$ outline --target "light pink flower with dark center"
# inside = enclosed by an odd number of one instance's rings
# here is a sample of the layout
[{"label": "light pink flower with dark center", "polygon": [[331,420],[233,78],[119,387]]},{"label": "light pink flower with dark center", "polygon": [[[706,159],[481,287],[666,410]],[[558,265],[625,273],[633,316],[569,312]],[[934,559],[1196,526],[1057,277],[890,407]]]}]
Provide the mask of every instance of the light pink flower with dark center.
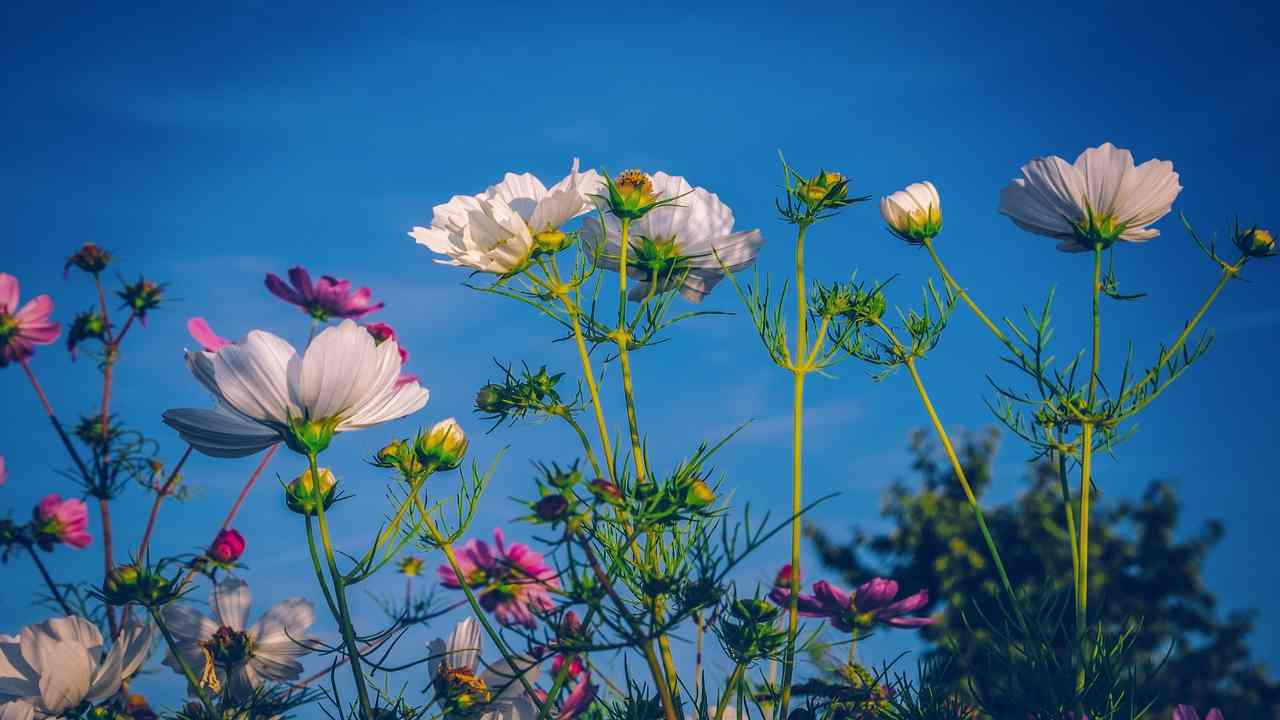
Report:
[{"label": "light pink flower with dark center", "polygon": [[[1200,716],[1194,707],[1189,705],[1179,704],[1175,709],[1173,713],[1173,720],[1201,720]],[[1216,708],[1212,708],[1205,716],[1204,720],[1225,720],[1222,712]]]},{"label": "light pink flower with dark center", "polygon": [[313,284],[308,271],[299,266],[289,269],[289,285],[273,273],[268,273],[265,282],[270,292],[283,300],[299,307],[313,318],[323,321],[333,318],[346,319],[358,319],[385,306],[382,302],[372,303],[370,288],[363,287],[353,291],[350,282],[325,275]]},{"label": "light pink flower with dark center", "polygon": [[501,529],[494,529],[496,551],[483,541],[474,538],[462,546],[456,555],[462,582],[449,564],[442,565],[436,570],[441,583],[448,588],[460,589],[463,581],[478,594],[481,606],[504,625],[519,624],[531,628],[536,626],[535,612],[547,613],[555,607],[547,590],[561,587],[555,571],[544,559],[542,555],[521,543],[506,544]]},{"label": "light pink flower with dark center", "polygon": [[215,353],[221,348],[232,344],[232,341],[217,335],[206,320],[202,317],[191,317],[187,323],[187,329],[192,338],[199,343],[204,351]]},{"label": "light pink flower with dark center", "polygon": [[87,508],[83,500],[72,498],[64,499],[57,493],[51,493],[42,499],[33,511],[35,526],[36,542],[43,549],[50,552],[56,544],[64,544],[77,548],[84,548],[91,543],[93,537],[87,532],[88,518]]},{"label": "light pink flower with dark center", "polygon": [[[838,630],[846,633],[868,629],[878,624],[904,628],[911,628],[934,624],[934,618],[910,616],[906,614],[920,609],[928,603],[928,592],[923,590],[895,602],[899,587],[896,581],[880,578],[875,578],[859,586],[851,593],[834,586],[824,580],[812,584],[813,595],[798,595],[797,604],[799,615],[826,619]],[[776,588],[769,598],[775,603],[785,606],[791,595],[785,588]]]},{"label": "light pink flower with dark center", "polygon": [[60,333],[60,324],[49,320],[53,309],[53,302],[49,295],[39,295],[20,306],[20,286],[17,278],[6,273],[0,273],[0,367],[4,367],[13,362],[24,362],[34,354],[34,346],[52,344]]}]

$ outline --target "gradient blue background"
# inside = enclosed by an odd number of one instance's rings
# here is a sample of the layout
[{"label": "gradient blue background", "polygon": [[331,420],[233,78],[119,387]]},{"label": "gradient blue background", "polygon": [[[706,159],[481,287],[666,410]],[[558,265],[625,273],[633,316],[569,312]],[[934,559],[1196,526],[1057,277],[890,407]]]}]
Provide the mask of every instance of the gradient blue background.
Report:
[{"label": "gradient blue background", "polygon": [[[306,318],[266,293],[262,276],[299,264],[371,286],[388,307],[373,318],[396,326],[433,397],[424,412],[395,426],[344,436],[327,457],[356,498],[339,512],[338,545],[358,551],[383,513],[382,479],[359,461],[390,437],[453,414],[471,431],[473,457],[483,462],[510,445],[475,528],[479,534],[520,514],[508,497],[531,493],[531,459],[569,460],[576,449],[557,427],[524,427],[485,435],[470,411],[474,389],[496,374],[490,358],[575,367],[568,347],[548,343],[554,328],[517,306],[461,288],[465,273],[437,265],[404,234],[453,193],[477,193],[512,169],[557,181],[576,155],[589,167],[662,169],[708,187],[734,208],[739,227],[761,227],[768,239],[760,265],[779,278],[788,271],[790,235],[774,211],[778,147],[800,168],[831,167],[852,175],[856,190],[879,195],[930,178],[942,193],[947,228],[938,242],[953,271],[992,314],[1015,314],[1057,284],[1060,357],[1085,342],[1088,258],[1055,253],[1050,241],[1024,234],[995,212],[998,191],[1027,159],[1042,154],[1074,155],[1104,141],[1174,162],[1185,188],[1176,206],[1206,233],[1231,221],[1273,223],[1278,170],[1275,10],[1248,4],[1058,4],[994,3],[977,12],[931,2],[840,9],[812,3],[797,7],[477,4],[382,6],[341,11],[298,2],[190,10],[7,3],[0,11],[0,91],[6,99],[0,189],[6,222],[0,268],[21,278],[24,295],[52,293],[62,322],[93,301],[85,277],[60,275],[64,258],[87,239],[112,250],[120,272],[171,282],[171,302],[128,339],[120,369],[116,408],[128,422],[158,437],[171,461],[183,446],[158,420],[163,409],[208,402],[182,365],[186,317],[203,314],[225,336],[263,327],[302,342]],[[1098,482],[1108,499],[1133,496],[1153,477],[1172,481],[1186,504],[1186,529],[1220,517],[1228,531],[1206,574],[1226,608],[1270,608],[1276,597],[1274,459],[1277,327],[1274,263],[1258,263],[1223,295],[1206,323],[1219,332],[1213,351],[1145,417],[1138,436],[1100,464]],[[719,459],[740,500],[778,509],[787,503],[789,379],[767,363],[747,320],[740,316],[689,322],[673,340],[637,358],[641,419],[662,468],[745,420],[756,420]],[[852,363],[834,381],[814,380],[808,419],[808,491],[843,493],[812,516],[831,530],[877,526],[881,493],[904,470],[906,434],[925,420],[904,376],[876,386]],[[1105,370],[1114,375],[1129,337],[1144,363],[1180,328],[1217,276],[1170,215],[1150,245],[1118,249],[1122,287],[1150,293],[1142,302],[1106,305]],[[235,525],[246,534],[256,614],[285,596],[315,595],[297,518],[283,510],[273,479],[300,471],[298,459],[282,452]],[[870,204],[817,229],[809,246],[810,269],[819,279],[899,275],[894,298],[910,304],[931,269],[926,256],[888,237]],[[0,449],[11,471],[0,508],[21,518],[44,492],[75,490],[51,470],[66,463],[21,372],[0,372]],[[995,345],[963,311],[922,369],[949,427],[988,426],[983,370],[997,368]],[[152,552],[192,552],[210,536],[254,464],[196,457],[186,467],[197,498],[162,512]],[[71,364],[61,345],[42,349],[34,362],[57,409],[68,420],[94,406],[98,377],[92,360]],[[39,578],[21,556],[4,567],[0,631],[13,632],[47,613],[28,604]],[[135,487],[115,504],[119,557],[136,545],[150,499]],[[102,562],[98,544],[85,551],[58,550],[52,559],[59,579],[94,579]],[[1019,492],[1026,449],[1006,440],[993,500]],[[1264,611],[1253,646],[1272,668],[1280,661],[1280,617]],[[767,580],[786,554],[781,543],[758,555],[743,579]],[[165,671],[137,686],[163,704],[177,700],[177,678]],[[869,640],[863,657],[879,660],[912,643],[902,634]],[[726,286],[706,307],[736,311],[738,302]],[[356,598],[365,626],[379,619],[373,602]],[[333,640],[334,626],[322,616],[313,630]],[[371,589],[398,593],[394,575]],[[606,402],[619,411],[619,395],[610,383]]]}]

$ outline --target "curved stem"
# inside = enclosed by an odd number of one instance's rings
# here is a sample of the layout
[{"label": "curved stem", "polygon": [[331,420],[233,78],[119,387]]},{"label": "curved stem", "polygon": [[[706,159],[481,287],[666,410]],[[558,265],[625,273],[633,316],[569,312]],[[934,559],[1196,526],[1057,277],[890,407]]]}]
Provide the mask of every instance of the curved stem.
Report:
[{"label": "curved stem", "polygon": [[170,655],[174,658],[180,670],[204,707],[210,718],[221,717],[206,692],[199,680],[183,658],[181,653],[159,610],[153,607],[148,609],[160,631],[170,651]]},{"label": "curved stem", "polygon": [[25,546],[46,584],[49,588],[54,598],[64,613],[69,616],[75,614],[68,604],[52,578],[46,566],[32,545],[28,544]]},{"label": "curved stem", "polygon": [[592,468],[594,473],[597,477],[601,477],[601,468],[591,445],[588,437],[577,421],[573,417],[571,412],[566,410],[558,415],[572,428],[579,439],[588,460]]},{"label": "curved stem", "polygon": [[602,450],[611,480],[616,484],[617,480],[614,474],[614,458],[600,395],[582,329],[578,307],[570,302],[567,296],[561,294],[560,298],[569,316],[572,330],[582,369],[582,374],[591,399]]},{"label": "curved stem", "polygon": [[231,524],[246,499],[249,492],[267,465],[281,445],[277,442],[267,450],[237,497],[220,527],[219,531],[226,530]]},{"label": "curved stem", "polygon": [[313,566],[320,588],[332,615],[337,618],[339,611],[335,603],[324,574],[324,570],[319,552],[317,548],[312,520],[312,516],[308,515],[305,519],[305,525],[306,535],[309,551]]},{"label": "curved stem", "polygon": [[1001,329],[981,310],[965,289],[961,287],[942,262],[932,243],[932,238],[923,240],[923,244],[945,282],[970,309],[989,331],[1019,359],[1024,360],[1023,354]]},{"label": "curved stem", "polygon": [[193,446],[189,445],[168,476],[164,484],[157,490],[144,533],[140,542],[137,558],[139,562],[145,563],[149,544],[162,502],[172,491],[173,487],[176,483],[181,469],[193,451]]},{"label": "curved stem", "polygon": [[[316,502],[318,521],[323,551],[328,565],[338,610],[335,619],[339,624],[355,683],[362,720],[370,720],[372,716],[368,693],[346,596],[343,577],[338,568],[330,537],[323,501]],[[315,453],[308,453],[308,460],[312,477],[318,480],[320,476]]]}]

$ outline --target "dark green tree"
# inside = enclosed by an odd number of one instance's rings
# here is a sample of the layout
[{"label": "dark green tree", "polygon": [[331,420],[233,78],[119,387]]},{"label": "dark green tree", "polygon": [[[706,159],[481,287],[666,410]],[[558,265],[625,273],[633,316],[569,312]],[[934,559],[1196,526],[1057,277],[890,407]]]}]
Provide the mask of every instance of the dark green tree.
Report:
[{"label": "dark green tree", "polygon": [[[1144,674],[1164,663],[1145,690],[1157,698],[1153,718],[1168,718],[1175,703],[1187,703],[1202,709],[1220,706],[1229,720],[1280,720],[1280,685],[1250,653],[1249,644],[1255,613],[1250,611],[1219,612],[1217,598],[1202,576],[1205,559],[1223,536],[1223,524],[1214,520],[1185,539],[1178,539],[1180,504],[1173,489],[1163,482],[1151,482],[1138,500],[1099,500],[1092,524],[1089,587],[1099,613],[1090,620],[1115,633],[1134,620],[1142,622],[1134,656]],[[894,481],[881,510],[893,527],[871,535],[855,528],[853,538],[843,543],[821,528],[809,530],[823,563],[852,585],[874,576],[893,577],[906,588],[928,587],[937,624],[924,630],[931,658],[952,653],[959,668],[974,667],[980,641],[964,620],[976,627],[976,612],[998,613],[999,587],[984,546],[955,476],[925,432],[914,432],[909,440],[912,478]],[[1013,581],[1030,595],[1071,590],[1071,561],[1057,469],[1046,461],[1029,464],[1026,490],[1010,502],[984,504],[985,515]],[[999,435],[994,431],[964,434],[958,450],[972,487],[979,496],[991,485]],[[958,688],[967,687],[966,678],[957,678]]]}]

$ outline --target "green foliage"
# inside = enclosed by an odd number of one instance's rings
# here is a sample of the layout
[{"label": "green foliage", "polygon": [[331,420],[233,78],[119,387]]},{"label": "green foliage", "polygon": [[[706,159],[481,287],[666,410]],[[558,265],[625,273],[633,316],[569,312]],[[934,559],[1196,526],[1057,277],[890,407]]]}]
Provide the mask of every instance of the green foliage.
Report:
[{"label": "green foliage", "polygon": [[[1218,612],[1219,599],[1203,577],[1204,560],[1223,535],[1223,525],[1215,521],[1188,535],[1179,525],[1181,506],[1172,487],[1153,481],[1138,499],[1100,503],[1093,522],[1088,584],[1102,599],[1090,619],[1109,638],[1121,637],[1135,620],[1141,623],[1128,650],[1140,675],[1148,674],[1163,663],[1145,690],[1157,699],[1152,717],[1165,718],[1176,703],[1222,708],[1227,718],[1280,719],[1280,684],[1250,655],[1249,642],[1255,615],[1248,611]],[[842,573],[850,584],[878,575],[895,578],[906,587],[926,587],[931,591],[931,610],[941,622],[923,631],[931,660],[957,655],[953,668],[966,668],[969,678],[956,677],[955,687],[968,688],[991,640],[991,630],[977,616],[999,617],[999,587],[954,474],[921,431],[910,439],[912,482],[898,481],[890,488],[882,511],[893,527],[873,535],[858,530],[851,541],[841,544],[821,529],[809,530],[825,565]],[[1043,462],[1030,465],[1026,490],[1008,503],[986,503],[988,522],[1011,576],[1022,592],[1043,597],[1055,592],[1070,593],[1071,565],[1056,468]],[[958,448],[965,472],[979,497],[991,484],[999,436],[996,431],[968,434]]]}]

